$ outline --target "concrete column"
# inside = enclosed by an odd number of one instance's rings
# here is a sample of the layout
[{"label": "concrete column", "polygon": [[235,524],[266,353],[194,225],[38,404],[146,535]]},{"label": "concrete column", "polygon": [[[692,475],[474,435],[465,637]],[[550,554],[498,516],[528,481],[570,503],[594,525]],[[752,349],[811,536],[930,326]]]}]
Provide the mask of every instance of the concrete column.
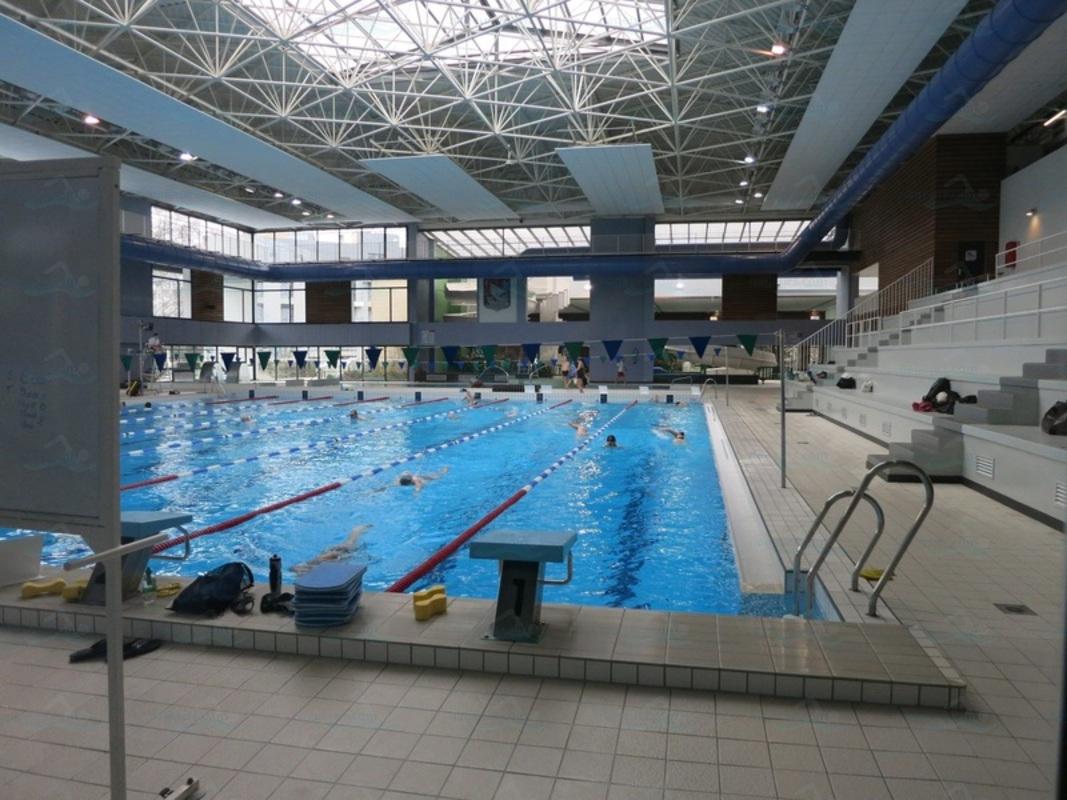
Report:
[{"label": "concrete column", "polygon": [[[627,381],[649,382],[652,378],[652,362],[644,354],[649,352],[649,344],[642,338],[633,342],[634,337],[646,337],[650,335],[654,317],[654,278],[650,276],[593,278],[590,299],[590,327],[605,339],[632,339],[623,343],[618,357],[623,357]],[[596,382],[614,381],[616,374],[615,362],[600,362],[601,348],[598,342],[587,342],[591,349],[590,364],[590,380]],[[630,357],[635,353],[641,353],[635,363]]]},{"label": "concrete column", "polygon": [[837,275],[835,291],[836,295],[836,317],[841,318],[847,315],[848,311],[855,303],[858,298],[859,280],[858,274],[853,274],[846,268],[840,270]]}]

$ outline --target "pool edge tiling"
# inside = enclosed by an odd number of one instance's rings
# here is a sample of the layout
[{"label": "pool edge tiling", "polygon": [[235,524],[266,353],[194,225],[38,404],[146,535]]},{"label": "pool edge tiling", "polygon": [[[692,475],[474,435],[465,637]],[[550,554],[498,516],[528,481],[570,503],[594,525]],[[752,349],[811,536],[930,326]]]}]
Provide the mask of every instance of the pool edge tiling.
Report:
[{"label": "pool edge tiling", "polygon": [[[242,617],[229,612],[215,619],[186,618],[167,611],[160,601],[147,606],[133,600],[124,609],[125,634],[178,643],[405,665],[655,687],[681,688],[788,698],[961,709],[966,685],[943,670],[931,642],[918,639],[902,626],[616,609],[568,605],[544,605],[542,618],[549,624],[543,641],[534,645],[485,640],[495,604],[485,600],[450,599],[448,613],[424,622],[414,622],[409,595],[365,592],[357,617],[347,626],[319,631],[298,629],[289,617],[254,614]],[[0,621],[6,625],[70,632],[104,634],[103,608],[74,607],[53,596],[22,600],[13,586],[0,590]]]}]

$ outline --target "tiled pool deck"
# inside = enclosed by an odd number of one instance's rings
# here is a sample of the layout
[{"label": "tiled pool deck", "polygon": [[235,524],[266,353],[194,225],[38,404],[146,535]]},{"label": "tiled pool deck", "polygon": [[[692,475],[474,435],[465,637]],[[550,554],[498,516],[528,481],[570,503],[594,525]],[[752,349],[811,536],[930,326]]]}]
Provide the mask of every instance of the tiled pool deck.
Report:
[{"label": "tiled pool deck", "polygon": [[[191,771],[204,779],[214,798],[466,798],[579,800],[738,800],[742,798],[1035,800],[1050,797],[1054,766],[1062,619],[1062,535],[961,486],[939,486],[936,508],[885,594],[895,622],[822,623],[548,606],[549,638],[538,648],[484,642],[490,603],[454,599],[447,617],[415,624],[403,598],[371,594],[353,628],[301,637],[284,618],[224,616],[203,626],[167,618],[160,605],[130,610],[130,632],[184,641],[127,664],[132,787],[153,793]],[[0,594],[4,625],[43,626],[46,630],[3,628],[0,638],[0,796],[97,797],[105,777],[102,665],[65,666],[66,653],[87,640],[96,619],[50,599],[13,603],[10,592]],[[777,487],[775,390],[732,388],[731,407],[716,407],[780,553],[804,532],[825,495],[858,481],[870,443],[814,416],[789,416],[790,487]],[[939,669],[950,662],[968,684],[957,711],[885,706],[887,685],[916,667]],[[881,565],[915,512],[917,486],[879,483],[874,488],[888,516],[887,533],[872,562]],[[839,583],[845,557],[839,553],[824,569],[828,592],[847,620],[863,606]],[[857,553],[867,532],[861,520],[842,535],[843,552]],[[992,603],[1024,603],[1037,613],[1026,617],[1004,616]],[[909,631],[945,654],[928,656]]]}]

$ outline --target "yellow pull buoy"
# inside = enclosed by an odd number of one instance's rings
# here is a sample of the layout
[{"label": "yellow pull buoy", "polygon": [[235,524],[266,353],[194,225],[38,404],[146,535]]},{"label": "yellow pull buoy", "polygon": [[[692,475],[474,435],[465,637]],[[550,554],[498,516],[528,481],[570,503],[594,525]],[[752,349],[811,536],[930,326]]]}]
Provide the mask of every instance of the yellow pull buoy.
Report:
[{"label": "yellow pull buoy", "polygon": [[412,594],[414,614],[416,621],[425,621],[439,614],[447,614],[447,598],[444,585],[438,584],[416,592]]},{"label": "yellow pull buoy", "polygon": [[33,581],[27,581],[22,585],[20,595],[21,599],[28,599],[39,596],[46,595],[57,595],[62,593],[67,584],[65,580],[61,578]]},{"label": "yellow pull buoy", "polygon": [[877,581],[881,579],[885,571],[883,568],[869,567],[864,569],[859,573],[860,577],[870,581]]}]

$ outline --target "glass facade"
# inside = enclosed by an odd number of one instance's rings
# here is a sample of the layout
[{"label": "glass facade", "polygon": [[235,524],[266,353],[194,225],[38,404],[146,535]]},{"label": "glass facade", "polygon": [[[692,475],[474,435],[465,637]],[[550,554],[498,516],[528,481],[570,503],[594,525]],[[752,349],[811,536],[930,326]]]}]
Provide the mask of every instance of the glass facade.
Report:
[{"label": "glass facade", "polygon": [[288,231],[265,231],[254,234],[256,260],[265,263],[330,263],[356,261],[402,260],[407,256],[407,229],[403,227],[365,227],[361,228],[337,228]]},{"label": "glass facade", "polygon": [[153,315],[159,317],[182,318],[191,319],[191,278],[189,269],[179,270],[158,268],[153,268],[152,277],[152,287]]},{"label": "glass facade", "polygon": [[302,323],[306,321],[305,286],[303,282],[257,282],[254,286],[254,320],[259,323]]},{"label": "glass facade", "polygon": [[237,228],[168,209],[154,206],[150,210],[152,238],[215,253],[248,259],[253,259],[253,237],[251,233]]},{"label": "glass facade", "polygon": [[389,280],[360,280],[352,281],[351,299],[352,303],[351,322],[408,322],[407,291],[407,281],[403,279],[391,279]]}]

